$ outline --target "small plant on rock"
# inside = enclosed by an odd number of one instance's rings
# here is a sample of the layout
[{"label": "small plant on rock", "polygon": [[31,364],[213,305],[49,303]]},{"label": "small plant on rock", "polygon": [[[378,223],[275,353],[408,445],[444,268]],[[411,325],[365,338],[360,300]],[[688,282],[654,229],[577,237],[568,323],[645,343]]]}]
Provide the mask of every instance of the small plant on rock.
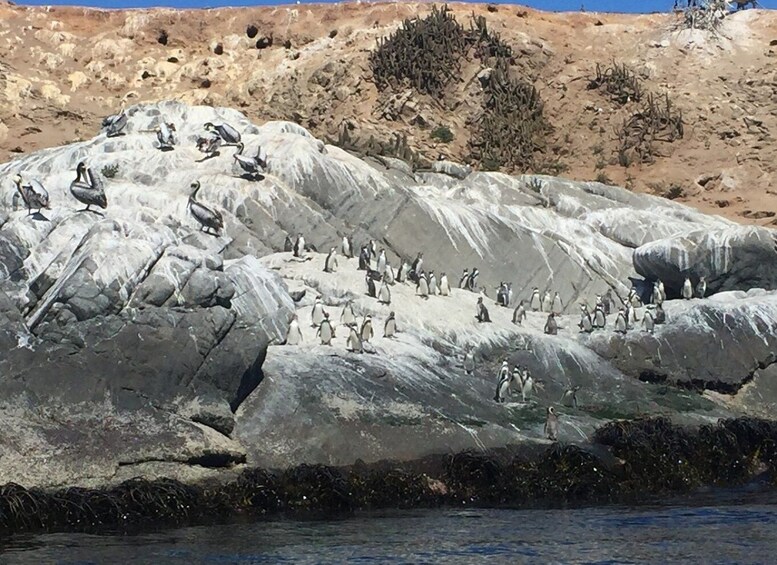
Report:
[{"label": "small plant on rock", "polygon": [[431,132],[430,137],[443,143],[449,143],[454,140],[454,136],[450,129],[446,126],[438,126]]},{"label": "small plant on rock", "polygon": [[116,163],[104,166],[101,170],[102,175],[106,178],[114,178],[118,174],[119,170],[119,165]]}]

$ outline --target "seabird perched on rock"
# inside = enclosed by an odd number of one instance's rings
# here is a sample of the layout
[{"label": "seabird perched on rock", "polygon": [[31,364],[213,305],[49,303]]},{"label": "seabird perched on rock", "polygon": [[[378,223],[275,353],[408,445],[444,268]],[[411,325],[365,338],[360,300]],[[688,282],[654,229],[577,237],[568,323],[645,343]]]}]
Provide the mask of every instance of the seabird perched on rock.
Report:
[{"label": "seabird perched on rock", "polygon": [[155,128],[147,130],[140,130],[145,133],[156,133],[157,139],[159,143],[159,149],[163,151],[169,151],[174,149],[176,142],[173,132],[175,132],[176,128],[174,123],[169,123],[163,122]]},{"label": "seabird perched on rock", "polygon": [[558,437],[559,419],[554,409],[551,405],[547,410],[547,415],[546,422],[544,426],[544,432],[547,438],[553,441],[557,441]]},{"label": "seabird perched on rock", "polygon": [[115,137],[121,135],[125,135],[124,129],[126,128],[128,121],[128,117],[124,110],[124,106],[123,103],[120,112],[116,114],[108,116],[102,120],[102,126],[106,131],[107,137]]},{"label": "seabird perched on rock", "polygon": [[49,197],[48,193],[41,183],[34,179],[29,180],[27,184],[23,184],[23,179],[21,175],[17,174],[13,179],[17,189],[28,209],[28,215],[32,215],[31,208],[37,208],[39,213],[41,209],[49,208]]},{"label": "seabird perched on rock", "polygon": [[205,229],[209,234],[211,229],[215,230],[217,236],[219,231],[223,229],[224,224],[222,215],[219,211],[204,204],[196,200],[196,196],[201,187],[200,181],[193,181],[190,187],[194,189],[188,200],[188,207],[192,215],[201,225],[201,230]]},{"label": "seabird perched on rock", "polygon": [[690,279],[686,277],[683,284],[682,291],[682,297],[687,300],[693,299],[693,288]]},{"label": "seabird perched on rock", "polygon": [[699,281],[696,286],[695,293],[697,297],[701,298],[705,298],[707,288],[707,284],[704,276],[701,276]]},{"label": "seabird perched on rock", "polygon": [[240,167],[244,171],[255,180],[263,173],[266,166],[266,161],[263,157],[261,147],[258,148],[255,156],[251,157],[245,156],[242,153],[244,149],[244,144],[241,142],[236,144],[237,150],[233,157]]},{"label": "seabird perched on rock", "polygon": [[232,126],[226,123],[220,124],[214,124],[209,122],[204,125],[205,130],[209,132],[214,132],[227,144],[234,145],[241,142],[241,134]]},{"label": "seabird perched on rock", "polygon": [[104,209],[107,208],[107,199],[102,180],[97,173],[86,167],[85,162],[78,162],[77,169],[77,176],[75,180],[71,182],[70,187],[71,194],[82,203],[87,205],[83,211],[89,211],[90,205],[95,205]]},{"label": "seabird perched on rock", "polygon": [[481,323],[487,323],[491,322],[489,313],[486,306],[483,302],[483,296],[479,296],[477,303],[477,310],[476,319]]},{"label": "seabird perched on rock", "polygon": [[557,335],[558,331],[558,325],[555,319],[556,315],[552,312],[549,312],[547,320],[544,329],[544,333],[550,335]]}]

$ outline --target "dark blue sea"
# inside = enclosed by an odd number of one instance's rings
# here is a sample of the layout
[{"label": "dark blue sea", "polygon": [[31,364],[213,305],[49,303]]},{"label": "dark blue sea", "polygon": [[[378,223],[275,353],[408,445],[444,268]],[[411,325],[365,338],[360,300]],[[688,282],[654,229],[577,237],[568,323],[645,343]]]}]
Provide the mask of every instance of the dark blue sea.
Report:
[{"label": "dark blue sea", "polygon": [[361,514],[346,519],[313,521],[281,520],[182,528],[129,535],[48,534],[16,537],[0,542],[0,564],[92,564],[262,564],[267,563],[324,564],[356,563],[360,564],[583,563],[609,564],[646,563],[777,563],[777,496],[773,494],[746,493],[684,501],[633,507],[617,506],[544,510],[509,510],[447,509]]}]

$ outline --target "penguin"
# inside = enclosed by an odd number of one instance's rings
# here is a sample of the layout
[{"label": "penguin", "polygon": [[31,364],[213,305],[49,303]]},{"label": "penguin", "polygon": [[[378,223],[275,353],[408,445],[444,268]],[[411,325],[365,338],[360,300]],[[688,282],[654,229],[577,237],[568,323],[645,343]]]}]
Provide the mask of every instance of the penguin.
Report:
[{"label": "penguin", "polygon": [[386,266],[386,267],[383,273],[383,279],[387,284],[391,285],[395,284],[395,279],[394,270],[390,264]]},{"label": "penguin", "polygon": [[418,295],[425,299],[428,299],[429,293],[429,287],[428,282],[424,274],[420,273],[417,279],[416,291]]},{"label": "penguin", "polygon": [[336,255],[336,251],[335,247],[331,247],[329,252],[325,260],[324,272],[331,273],[335,272],[338,265]]},{"label": "penguin", "polygon": [[461,289],[466,289],[467,287],[467,283],[469,279],[469,272],[467,268],[466,267],[463,271],[462,277],[460,278],[459,287]]},{"label": "penguin", "polygon": [[528,369],[524,369],[521,375],[521,389],[522,401],[525,403],[531,399],[531,395],[533,391],[534,385],[534,381],[532,376]]},{"label": "penguin", "polygon": [[613,301],[612,294],[612,289],[608,289],[603,298],[603,303],[602,301],[603,306],[604,314],[609,316],[611,313],[611,309]]},{"label": "penguin", "polygon": [[546,421],[544,427],[544,433],[548,439],[554,442],[558,440],[558,435],[559,421],[558,417],[555,412],[554,408],[551,405],[547,410],[547,414]]},{"label": "penguin", "polygon": [[522,300],[515,309],[513,313],[512,322],[513,324],[522,325],[522,321],[527,318],[527,314],[525,308],[524,301]]},{"label": "penguin", "polygon": [[449,283],[448,278],[445,272],[442,272],[440,280],[440,296],[449,296],[451,291]]},{"label": "penguin", "polygon": [[546,290],[545,294],[543,295],[541,307],[541,312],[551,312],[552,299],[549,290]]},{"label": "penguin", "polygon": [[284,246],[284,252],[292,252],[294,248],[294,245],[291,238],[290,234],[287,234],[285,239]]},{"label": "penguin", "polygon": [[386,268],[387,262],[385,250],[381,249],[378,257],[377,264],[377,270],[382,276],[384,273]]},{"label": "penguin", "polygon": [[627,303],[634,308],[640,307],[642,305],[636,289],[634,286],[632,286],[627,296]]},{"label": "penguin", "polygon": [[563,311],[563,304],[560,297],[559,293],[556,291],[552,300],[551,305],[551,310],[556,316],[560,316]]},{"label": "penguin", "polygon": [[692,285],[690,279],[686,276],[682,289],[682,297],[687,300],[690,300],[693,296],[693,290]]},{"label": "penguin", "polygon": [[372,337],[374,336],[374,332],[372,327],[372,323],[371,316],[368,315],[364,318],[359,334],[362,342],[369,342]]},{"label": "penguin", "polygon": [[301,330],[299,326],[298,319],[297,315],[295,313],[290,323],[286,338],[285,345],[299,345],[303,340]]},{"label": "penguin", "polygon": [[356,318],[353,309],[352,301],[348,301],[343,308],[340,319],[340,324],[347,326],[352,326],[356,325]]},{"label": "penguin", "polygon": [[353,258],[353,249],[351,239],[347,236],[343,236],[341,246],[341,251],[343,256],[347,258]]},{"label": "penguin", "polygon": [[482,296],[478,298],[477,305],[477,312],[476,319],[481,323],[489,323],[491,322],[488,310],[483,302],[483,298]]},{"label": "penguin", "polygon": [[509,305],[508,290],[506,282],[501,282],[497,290],[497,304],[503,307],[508,307]]},{"label": "penguin", "polygon": [[664,283],[659,279],[658,281],[659,289],[661,297],[661,302],[663,303],[666,299],[666,295]]},{"label": "penguin", "polygon": [[577,408],[578,403],[576,395],[580,388],[580,386],[576,386],[571,388],[567,388],[562,395],[560,402],[564,406]]},{"label": "penguin", "polygon": [[300,258],[304,257],[305,249],[305,240],[302,234],[303,233],[299,233],[293,248],[293,252],[294,256]]},{"label": "penguin", "polygon": [[391,301],[391,295],[389,287],[385,280],[384,280],[381,286],[378,296],[378,301],[383,304],[390,305]]},{"label": "penguin", "polygon": [[407,281],[408,273],[410,268],[407,262],[403,261],[398,272],[396,276],[396,282],[403,283]]},{"label": "penguin", "polygon": [[377,291],[374,278],[371,275],[372,271],[368,269],[367,273],[365,275],[365,280],[367,287],[367,295],[373,298],[377,298]]},{"label": "penguin", "polygon": [[586,306],[584,304],[581,308],[581,319],[579,325],[581,332],[590,333],[593,331],[593,322],[590,314]]},{"label": "penguin", "polygon": [[541,308],[541,301],[539,289],[534,286],[530,300],[530,307],[532,311],[539,311]]},{"label": "penguin", "polygon": [[594,312],[594,319],[593,324],[594,328],[603,329],[606,325],[606,316],[604,306],[603,304],[598,304]]},{"label": "penguin", "polygon": [[624,308],[626,321],[627,329],[632,329],[632,322],[636,322],[637,320],[635,308],[632,306],[630,302],[627,302]]},{"label": "penguin", "polygon": [[465,355],[463,362],[463,366],[466,374],[470,375],[473,374],[475,367],[475,363],[474,354],[469,350]]},{"label": "penguin", "polygon": [[513,302],[513,296],[512,283],[510,282],[511,283],[507,283],[507,294],[508,306],[512,304]]},{"label": "penguin", "polygon": [[666,314],[661,304],[656,306],[655,312],[653,316],[655,325],[664,324],[666,321]]},{"label": "penguin", "polygon": [[419,282],[419,277],[422,272],[423,258],[423,253],[419,252],[416,258],[413,262],[410,269],[408,275],[410,279],[417,283]]},{"label": "penguin", "polygon": [[395,314],[392,310],[384,325],[384,338],[391,338],[395,336],[396,330],[396,323]]},{"label": "penguin", "polygon": [[704,298],[706,294],[707,284],[704,276],[701,276],[699,281],[696,286],[695,293],[698,298]]},{"label": "penguin", "polygon": [[321,301],[321,296],[317,296],[311,313],[312,317],[312,327],[318,328],[324,319],[325,318],[323,309],[323,305]]},{"label": "penguin", "polygon": [[358,270],[370,270],[370,261],[369,252],[366,246],[362,246],[359,256],[359,263]]},{"label": "penguin", "polygon": [[627,331],[628,327],[625,309],[621,308],[618,313],[616,318],[614,331],[625,334]]},{"label": "penguin", "polygon": [[357,331],[355,327],[351,327],[347,341],[347,348],[351,351],[355,353],[363,353],[363,349],[362,342]]},{"label": "penguin", "polygon": [[557,335],[558,331],[558,325],[555,318],[555,314],[552,312],[550,312],[547,319],[544,329],[545,334],[552,335]]},{"label": "penguin", "polygon": [[439,294],[439,289],[437,285],[436,277],[434,271],[430,271],[428,282],[429,292],[430,295],[435,296]]},{"label": "penguin", "polygon": [[646,310],[643,316],[642,323],[643,327],[647,332],[652,334],[654,331],[654,320],[653,316],[650,311],[651,310]]},{"label": "penguin", "polygon": [[334,329],[331,324],[329,320],[329,314],[325,312],[324,314],[324,318],[319,327],[317,331],[317,335],[320,336],[322,346],[323,345],[327,345],[331,346],[331,342],[335,335]]},{"label": "penguin", "polygon": [[468,289],[473,292],[477,292],[478,288],[478,284],[479,270],[474,267],[469,276],[467,284]]},{"label": "penguin", "polygon": [[507,360],[504,360],[497,376],[497,385],[494,400],[498,403],[504,402],[505,396],[509,391],[512,379],[512,375],[509,370],[509,365]]},{"label": "penguin", "polygon": [[663,304],[663,298],[662,294],[660,290],[659,282],[655,282],[653,286],[653,292],[652,290],[651,300],[654,305]]},{"label": "penguin", "polygon": [[368,248],[370,255],[370,260],[373,260],[377,258],[377,249],[375,241],[371,239],[369,242]]}]

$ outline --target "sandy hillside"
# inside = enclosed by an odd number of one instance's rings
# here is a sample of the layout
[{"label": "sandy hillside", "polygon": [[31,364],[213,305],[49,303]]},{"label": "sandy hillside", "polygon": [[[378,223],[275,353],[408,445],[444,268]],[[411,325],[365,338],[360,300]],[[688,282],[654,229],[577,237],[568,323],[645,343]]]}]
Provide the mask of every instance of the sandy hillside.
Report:
[{"label": "sandy hillside", "polygon": [[[334,140],[345,125],[354,137],[390,139],[393,132],[407,133],[410,146],[429,160],[441,155],[467,161],[468,122],[474,111],[470,94],[478,69],[466,64],[460,84],[454,85],[447,109],[408,89],[379,93],[373,82],[368,57],[378,38],[389,34],[408,16],[428,13],[432,4],[354,4],[182,11],[165,9],[122,11],[51,7],[23,7],[0,3],[0,162],[20,154],[96,135],[103,116],[126,104],[172,98],[194,103],[230,106],[245,112],[254,122],[281,118],[298,122],[320,137]],[[471,14],[482,15],[519,56],[516,71],[535,84],[543,100],[545,116],[553,127],[546,152],[562,176],[584,180],[607,179],[635,190],[670,196],[740,222],[777,225],[777,188],[772,184],[775,167],[773,133],[777,131],[777,13],[760,10],[743,11],[725,19],[721,36],[672,31],[676,16],[669,14],[635,16],[588,13],[549,14],[519,7],[451,4],[457,19],[468,27]],[[641,77],[643,87],[659,96],[667,94],[683,114],[684,138],[664,145],[654,163],[621,167],[615,155],[617,126],[640,108],[636,103],[620,106],[587,87],[598,63],[607,65],[614,58],[631,66]],[[446,145],[430,139],[430,127],[449,127],[454,139]],[[418,128],[419,117],[429,126]]]}]

